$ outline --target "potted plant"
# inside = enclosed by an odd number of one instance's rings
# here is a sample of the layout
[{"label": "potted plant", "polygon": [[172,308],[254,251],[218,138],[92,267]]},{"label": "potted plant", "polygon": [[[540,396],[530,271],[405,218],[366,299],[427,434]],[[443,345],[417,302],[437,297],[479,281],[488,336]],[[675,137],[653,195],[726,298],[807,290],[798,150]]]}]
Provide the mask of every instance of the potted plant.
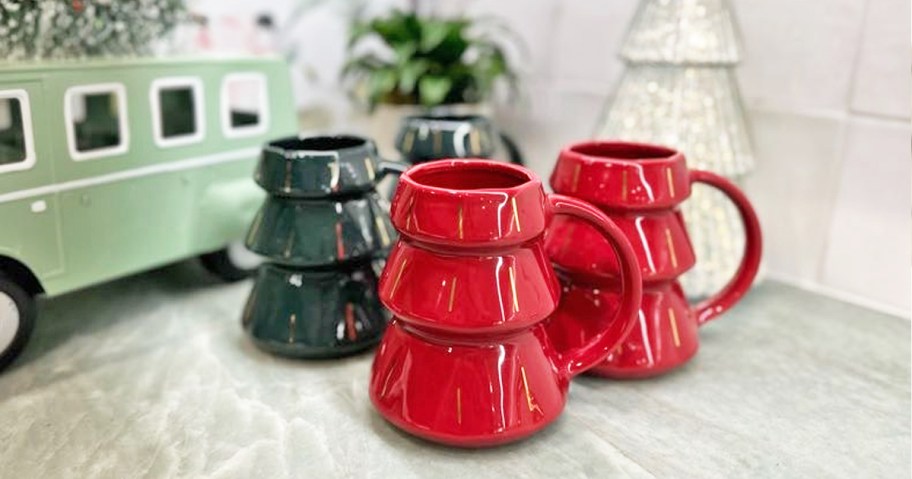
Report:
[{"label": "potted plant", "polygon": [[386,16],[357,22],[352,27],[348,50],[349,58],[342,72],[342,78],[356,98],[367,107],[369,115],[367,128],[384,154],[393,154],[392,141],[401,117],[434,109],[443,109],[450,113],[490,113],[489,102],[498,83],[505,84],[511,95],[517,91],[517,75],[505,52],[508,42],[518,45],[517,37],[504,27],[489,20],[472,20],[465,18],[422,17],[413,11],[396,11]]}]

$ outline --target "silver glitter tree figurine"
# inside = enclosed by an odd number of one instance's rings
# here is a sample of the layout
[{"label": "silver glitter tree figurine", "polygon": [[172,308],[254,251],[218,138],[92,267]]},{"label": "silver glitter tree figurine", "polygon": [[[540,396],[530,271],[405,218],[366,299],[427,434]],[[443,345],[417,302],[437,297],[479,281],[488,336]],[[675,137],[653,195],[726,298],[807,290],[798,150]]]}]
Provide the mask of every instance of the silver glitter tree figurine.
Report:
[{"label": "silver glitter tree figurine", "polygon": [[[745,116],[733,69],[740,59],[740,47],[736,27],[726,0],[643,0],[621,48],[621,57],[628,66],[614,97],[598,126],[596,137],[622,139],[658,143],[677,148],[685,153],[690,167],[709,170],[726,176],[736,181],[752,169],[753,161]],[[688,294],[695,297],[707,296],[720,289],[733,276],[742,255],[744,240],[737,211],[720,192],[697,185],[683,209],[697,258],[697,265],[683,277],[682,282]]]}]

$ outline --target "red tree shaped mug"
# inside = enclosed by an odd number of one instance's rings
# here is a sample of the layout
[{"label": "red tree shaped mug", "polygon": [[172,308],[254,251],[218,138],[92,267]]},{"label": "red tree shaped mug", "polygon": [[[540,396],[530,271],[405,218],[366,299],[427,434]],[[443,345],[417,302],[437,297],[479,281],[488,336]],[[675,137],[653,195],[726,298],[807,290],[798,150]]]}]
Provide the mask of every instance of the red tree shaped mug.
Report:
[{"label": "red tree shaped mug", "polygon": [[[752,206],[741,190],[724,178],[706,171],[688,170],[683,153],[660,146],[625,142],[598,141],[570,145],[561,152],[550,180],[553,191],[591,202],[607,214],[624,233],[635,250],[642,272],[644,290],[638,325],[605,361],[590,371],[609,377],[644,377],[656,375],[677,367],[689,360],[698,350],[698,327],[733,306],[750,287],[759,267],[762,245],[760,226]],[[617,281],[620,270],[609,245],[588,225],[573,218],[559,217],[553,222],[547,235],[546,249],[561,274],[565,288],[561,304],[548,329],[559,350],[575,347],[601,331],[605,323],[610,323],[619,304]],[[678,206],[689,197],[692,183],[703,183],[719,189],[733,201],[742,218],[746,236],[744,256],[734,277],[719,293],[694,306],[689,305],[677,278],[695,264],[694,253]]]},{"label": "red tree shaped mug", "polygon": [[[546,195],[537,176],[523,167],[484,160],[444,160],[415,166],[402,175],[391,209],[392,222],[401,235],[391,252],[379,285],[381,300],[395,315],[378,349],[371,373],[370,398],[386,420],[410,433],[433,441],[462,446],[484,446],[514,441],[538,431],[557,418],[565,404],[570,378],[601,361],[634,325],[641,296],[641,279],[634,253],[621,231],[598,209],[579,200],[557,195]],[[561,288],[544,250],[543,233],[554,215],[571,216],[592,225],[618,255],[617,275],[621,288],[615,318],[584,343],[557,353],[547,336],[542,322],[557,308]]]}]

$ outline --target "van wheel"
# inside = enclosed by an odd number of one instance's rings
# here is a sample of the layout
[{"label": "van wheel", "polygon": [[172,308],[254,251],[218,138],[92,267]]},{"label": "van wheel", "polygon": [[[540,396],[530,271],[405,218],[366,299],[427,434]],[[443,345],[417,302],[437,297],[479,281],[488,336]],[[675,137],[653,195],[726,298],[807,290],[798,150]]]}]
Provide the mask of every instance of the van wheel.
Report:
[{"label": "van wheel", "polygon": [[231,282],[247,278],[253,275],[262,261],[260,257],[246,249],[241,241],[237,241],[220,250],[214,252],[201,255],[200,258],[202,264],[209,272],[226,281]]},{"label": "van wheel", "polygon": [[4,276],[0,276],[0,371],[5,368],[14,361],[24,348],[34,328],[36,313],[35,298],[16,283]]}]

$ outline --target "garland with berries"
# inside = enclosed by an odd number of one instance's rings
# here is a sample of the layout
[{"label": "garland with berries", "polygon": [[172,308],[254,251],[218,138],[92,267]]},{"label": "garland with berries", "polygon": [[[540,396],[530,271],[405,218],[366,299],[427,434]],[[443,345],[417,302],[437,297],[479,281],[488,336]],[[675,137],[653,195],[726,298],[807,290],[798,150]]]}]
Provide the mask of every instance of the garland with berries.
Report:
[{"label": "garland with berries", "polygon": [[76,58],[92,56],[130,56],[148,54],[158,40],[171,30],[184,18],[186,12],[183,0],[0,0],[0,58],[7,60],[17,60],[47,58]]}]

